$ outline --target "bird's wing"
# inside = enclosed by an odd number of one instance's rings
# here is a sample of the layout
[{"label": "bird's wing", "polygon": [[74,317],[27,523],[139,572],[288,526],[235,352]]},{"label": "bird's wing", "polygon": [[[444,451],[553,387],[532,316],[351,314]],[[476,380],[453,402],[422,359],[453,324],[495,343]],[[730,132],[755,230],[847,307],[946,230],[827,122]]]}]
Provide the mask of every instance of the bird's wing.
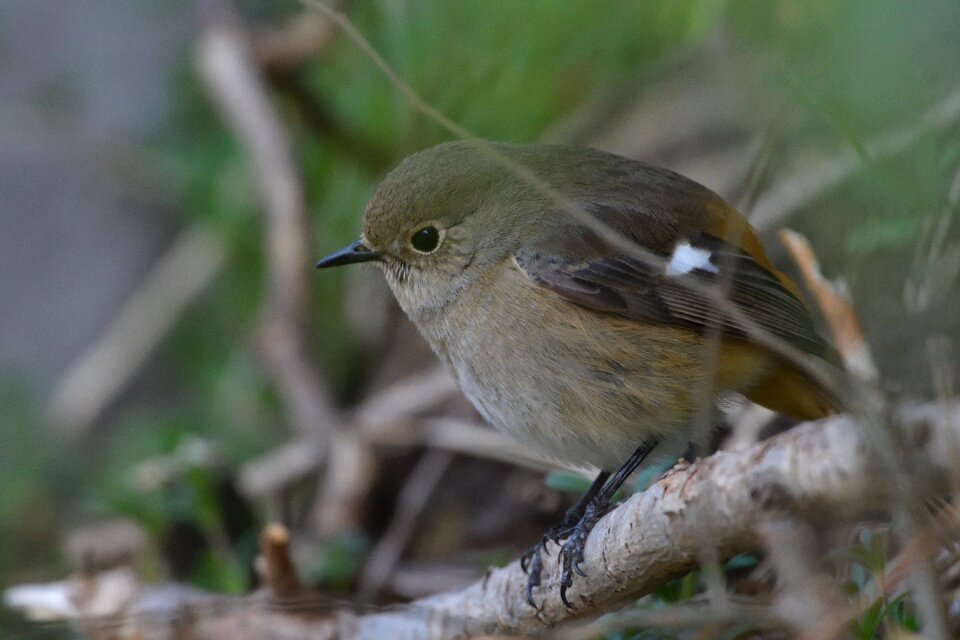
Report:
[{"label": "bird's wing", "polygon": [[[832,350],[817,333],[805,304],[799,298],[795,285],[770,264],[751,228],[739,213],[718,200],[702,211],[684,212],[675,221],[631,211],[601,212],[597,217],[625,240],[640,244],[649,259],[601,239],[599,234],[580,223],[558,225],[556,230],[525,244],[513,255],[519,268],[534,282],[583,307],[636,320],[682,326],[701,333],[713,327],[726,335],[748,338],[754,334],[750,322],[802,351],[829,358]],[[731,304],[742,313],[729,312]],[[718,295],[728,302],[718,303]]]}]

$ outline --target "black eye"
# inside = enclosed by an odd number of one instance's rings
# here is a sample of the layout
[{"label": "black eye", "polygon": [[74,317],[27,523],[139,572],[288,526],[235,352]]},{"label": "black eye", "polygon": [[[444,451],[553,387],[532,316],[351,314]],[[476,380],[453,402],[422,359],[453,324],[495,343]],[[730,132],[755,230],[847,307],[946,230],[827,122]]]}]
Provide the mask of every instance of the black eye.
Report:
[{"label": "black eye", "polygon": [[427,226],[413,233],[410,239],[411,244],[416,251],[423,253],[430,253],[436,249],[440,240],[440,232],[433,226]]}]

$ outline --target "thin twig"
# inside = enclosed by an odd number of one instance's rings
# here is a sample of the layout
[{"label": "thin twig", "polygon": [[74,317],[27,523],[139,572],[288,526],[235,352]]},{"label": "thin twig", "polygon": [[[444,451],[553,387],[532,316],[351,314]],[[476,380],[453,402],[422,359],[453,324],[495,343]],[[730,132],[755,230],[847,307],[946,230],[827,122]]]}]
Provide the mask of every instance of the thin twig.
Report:
[{"label": "thin twig", "polygon": [[282,525],[278,523],[270,523],[262,530],[260,542],[260,552],[263,559],[265,581],[274,598],[280,600],[296,597],[303,589],[290,555],[290,538],[288,530]]},{"label": "thin twig", "polygon": [[250,156],[263,202],[266,227],[267,298],[263,305],[263,321],[260,329],[261,349],[264,364],[274,378],[292,423],[301,434],[314,434],[322,444],[328,441],[330,433],[340,427],[340,420],[325,384],[309,359],[311,351],[308,331],[309,289],[307,283],[309,264],[309,228],[306,221],[304,197],[291,143],[271,102],[256,66],[250,44],[235,20],[218,19],[208,28],[198,44],[197,63],[212,97]]},{"label": "thin twig", "polygon": [[[923,500],[919,500],[921,478],[928,471],[923,463],[911,455],[913,449],[895,424],[896,419],[878,385],[877,371],[857,316],[848,299],[821,275],[817,259],[810,246],[802,236],[794,232],[784,231],[780,236],[799,266],[809,287],[813,291],[830,326],[847,368],[860,383],[855,389],[855,398],[848,401],[867,421],[869,426],[868,441],[877,455],[878,462],[892,477],[893,515],[899,534],[908,541],[925,537]],[[924,629],[929,637],[947,639],[949,629],[932,557],[919,557],[911,566],[915,598],[924,620]],[[954,451],[954,439],[948,438],[941,444],[950,451]]]},{"label": "thin twig", "polygon": [[53,422],[67,435],[78,437],[85,433],[142,367],[182,314],[187,305],[215,278],[226,262],[226,249],[222,241],[209,231],[196,225],[183,232],[149,272],[140,286],[118,311],[98,339],[69,368],[53,392],[48,409]]},{"label": "thin twig", "polygon": [[425,508],[437,485],[447,470],[453,458],[452,454],[437,450],[430,450],[421,457],[399,495],[395,512],[388,529],[380,539],[368,558],[359,580],[358,597],[361,602],[368,602],[374,599],[392,575],[395,567],[414,532],[418,519]]},{"label": "thin twig", "polygon": [[[812,202],[847,179],[863,166],[866,159],[849,146],[833,154],[812,156],[805,159],[802,165],[808,169],[792,174],[766,191],[758,200],[750,215],[751,224],[760,229],[773,228],[794,212]],[[960,118],[960,89],[957,89],[920,116],[898,130],[885,132],[865,142],[863,146],[867,158],[877,160],[892,156],[906,149],[924,134],[944,127]]]},{"label": "thin twig", "polygon": [[780,230],[779,236],[800,271],[807,289],[813,293],[830,328],[834,344],[840,353],[846,367],[864,380],[873,381],[877,379],[878,373],[859,319],[848,298],[844,295],[822,275],[818,261],[811,246],[804,236],[788,229]]}]

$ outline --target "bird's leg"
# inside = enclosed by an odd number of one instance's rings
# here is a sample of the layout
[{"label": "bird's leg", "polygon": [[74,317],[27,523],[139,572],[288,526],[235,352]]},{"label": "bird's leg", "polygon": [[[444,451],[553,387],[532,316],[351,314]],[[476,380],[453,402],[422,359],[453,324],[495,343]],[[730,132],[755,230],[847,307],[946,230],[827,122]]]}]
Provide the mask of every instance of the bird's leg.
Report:
[{"label": "bird's leg", "polygon": [[[643,443],[623,465],[603,486],[586,505],[582,517],[567,533],[569,537],[560,549],[559,558],[562,569],[560,580],[560,597],[566,607],[573,608],[567,599],[566,592],[573,582],[573,572],[586,577],[579,564],[583,561],[585,543],[590,533],[600,518],[612,509],[611,500],[622,485],[654,448],[658,442]],[[529,602],[530,587],[528,583],[527,593]]]},{"label": "bird's leg", "polygon": [[609,471],[601,471],[586,492],[568,509],[560,522],[550,527],[537,543],[522,553],[520,560],[522,569],[529,574],[526,589],[526,598],[528,603],[535,607],[532,596],[532,589],[540,585],[541,571],[542,567],[541,554],[546,548],[547,543],[552,540],[559,545],[560,540],[571,533],[583,516],[588,506],[591,502],[603,488],[610,475]]}]

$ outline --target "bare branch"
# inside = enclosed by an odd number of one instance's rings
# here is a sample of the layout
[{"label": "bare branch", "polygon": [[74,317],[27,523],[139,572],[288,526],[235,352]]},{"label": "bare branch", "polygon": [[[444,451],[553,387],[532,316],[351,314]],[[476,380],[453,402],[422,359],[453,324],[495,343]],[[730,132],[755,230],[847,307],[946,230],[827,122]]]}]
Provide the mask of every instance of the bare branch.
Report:
[{"label": "bare branch", "polygon": [[211,95],[249,154],[264,205],[266,232],[268,280],[265,287],[268,296],[263,306],[263,319],[260,332],[262,360],[275,380],[293,424],[299,433],[318,435],[325,443],[330,431],[339,427],[340,420],[331,397],[320,376],[310,362],[308,326],[309,293],[307,278],[309,263],[309,234],[299,173],[293,159],[292,145],[271,102],[255,63],[251,46],[238,24],[221,18],[208,28],[198,44],[197,63]]},{"label": "bare branch", "polygon": [[[395,629],[393,637],[451,637],[461,634],[534,632],[576,616],[593,615],[633,600],[695,567],[703,539],[713,540],[720,559],[758,547],[757,525],[782,513],[813,522],[852,520],[880,512],[889,503],[891,487],[874,459],[861,427],[850,416],[835,416],[819,422],[802,425],[775,438],[738,452],[722,452],[682,469],[674,470],[642,494],[635,495],[599,523],[587,542],[585,569],[589,577],[575,582],[571,599],[578,608],[574,613],[563,606],[552,583],[557,579],[554,559],[547,562],[545,584],[550,586],[537,611],[527,606],[522,596],[526,577],[517,563],[490,572],[484,579],[465,590],[415,601],[407,611],[357,617],[358,637],[376,637],[386,629]],[[943,476],[955,463],[941,446],[944,439],[960,429],[960,405],[953,405],[948,413],[941,412],[942,407],[923,407],[906,412],[913,442],[920,434],[927,439],[919,447],[933,469]]]},{"label": "bare branch", "polygon": [[[882,465],[878,465],[867,437],[875,430],[841,414],[802,426],[741,451],[721,452],[670,472],[646,491],[632,497],[597,524],[587,543],[584,568],[589,576],[576,582],[570,593],[577,609],[571,612],[561,604],[555,588],[557,570],[553,556],[546,560],[544,589],[539,590],[540,610],[527,606],[522,595],[526,577],[516,562],[489,572],[484,579],[463,590],[420,599],[396,610],[367,614],[339,611],[335,621],[328,619],[310,621],[291,615],[287,621],[274,620],[274,624],[300,624],[304,637],[324,637],[338,628],[343,638],[446,638],[485,633],[535,633],[573,618],[593,616],[633,600],[694,568],[703,552],[703,540],[713,540],[718,560],[759,547],[761,543],[760,526],[785,516],[819,526],[857,520],[883,513],[889,507],[893,486]],[[956,460],[944,442],[960,433],[960,403],[916,406],[902,411],[903,436],[929,467],[931,483],[922,488],[929,495],[948,485],[946,475],[955,470]],[[211,606],[195,624],[195,638],[220,638],[213,630],[236,629],[235,639],[248,637],[282,612],[256,610],[248,597],[242,607]],[[155,624],[174,624],[170,619],[142,615],[125,623],[141,627],[145,637],[159,637]],[[310,611],[320,612],[318,603],[305,597],[298,608],[300,617]]]},{"label": "bare branch", "polygon": [[222,242],[210,232],[199,227],[192,227],[183,232],[166,253],[151,270],[135,293],[127,300],[107,326],[101,337],[79,357],[62,378],[52,395],[48,409],[53,421],[64,434],[78,437],[84,434],[142,367],[150,355],[167,334],[190,301],[210,283],[225,263],[226,251]]}]

